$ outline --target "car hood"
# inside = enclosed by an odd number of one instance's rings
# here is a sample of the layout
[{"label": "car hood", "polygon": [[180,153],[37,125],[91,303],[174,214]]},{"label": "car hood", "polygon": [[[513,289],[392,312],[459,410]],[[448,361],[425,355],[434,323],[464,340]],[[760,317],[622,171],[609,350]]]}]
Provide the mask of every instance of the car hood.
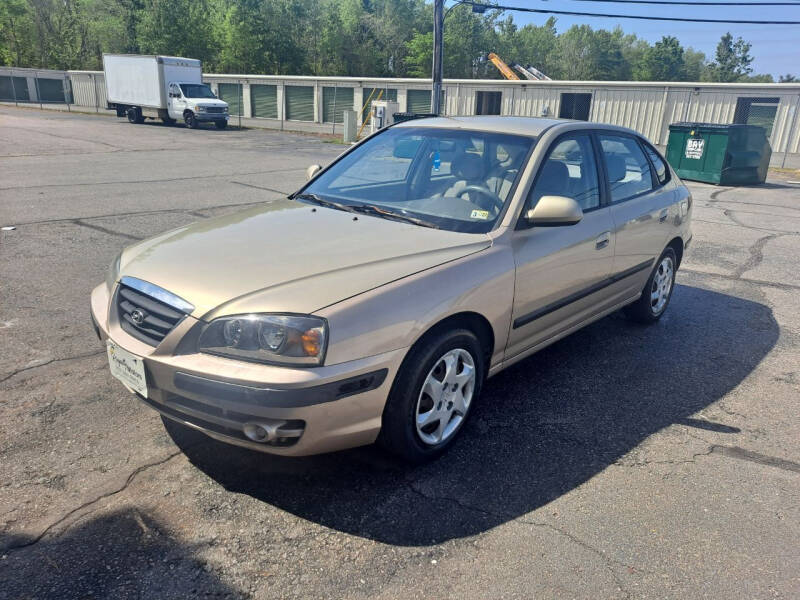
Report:
[{"label": "car hood", "polygon": [[229,105],[222,100],[210,98],[189,98],[188,101],[193,104],[197,106],[210,107],[225,107]]},{"label": "car hood", "polygon": [[120,275],[133,277],[158,285],[196,306],[192,316],[208,319],[223,315],[256,312],[311,313],[334,303],[398,279],[481,250],[491,245],[490,236],[438,230],[381,218],[308,205],[297,201],[281,200],[252,208],[242,212],[197,223],[168,232],[129,247],[121,257]]}]

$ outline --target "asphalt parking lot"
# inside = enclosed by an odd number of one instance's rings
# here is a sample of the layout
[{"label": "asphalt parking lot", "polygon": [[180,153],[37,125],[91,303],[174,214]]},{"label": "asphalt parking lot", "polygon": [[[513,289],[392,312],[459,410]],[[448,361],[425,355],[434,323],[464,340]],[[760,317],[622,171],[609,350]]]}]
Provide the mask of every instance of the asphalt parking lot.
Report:
[{"label": "asphalt parking lot", "polygon": [[307,165],[328,162],[344,148],[312,136],[254,130],[195,130],[151,124],[134,126],[121,119],[0,107],[0,226],[17,226],[0,237],[0,598],[173,598],[197,596],[275,598],[798,598],[800,592],[800,187],[788,175],[772,175],[763,187],[729,188],[694,184],[694,240],[681,269],[671,307],[658,325],[643,329],[614,314],[493,378],[453,450],[432,465],[408,468],[372,447],[305,459],[283,459],[233,448],[162,425],[161,418],[113,380],[88,318],[88,297],[121,247],[164,230],[284,196],[304,180]]}]

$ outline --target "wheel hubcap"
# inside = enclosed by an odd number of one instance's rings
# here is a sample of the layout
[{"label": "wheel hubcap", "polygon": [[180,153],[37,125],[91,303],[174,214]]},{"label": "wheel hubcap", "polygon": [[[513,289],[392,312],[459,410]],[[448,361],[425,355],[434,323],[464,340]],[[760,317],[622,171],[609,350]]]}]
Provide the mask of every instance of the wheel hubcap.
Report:
[{"label": "wheel hubcap", "polygon": [[465,417],[474,393],[476,374],[474,360],[469,352],[460,348],[449,351],[438,359],[424,381],[418,400],[415,416],[417,433],[422,442],[428,445],[437,445],[449,439],[457,430]]},{"label": "wheel hubcap", "polygon": [[674,268],[672,258],[667,256],[660,263],[653,278],[650,293],[650,303],[652,312],[657,315],[663,311],[670,296],[673,283],[674,273]]}]

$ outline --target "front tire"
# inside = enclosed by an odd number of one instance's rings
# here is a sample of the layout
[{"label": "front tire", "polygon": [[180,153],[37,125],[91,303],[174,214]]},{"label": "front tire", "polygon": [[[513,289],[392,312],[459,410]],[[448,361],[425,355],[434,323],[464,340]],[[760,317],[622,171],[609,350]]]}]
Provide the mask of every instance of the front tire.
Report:
[{"label": "front tire", "polygon": [[384,410],[379,443],[390,452],[411,463],[421,463],[438,457],[451,445],[465,422],[480,393],[485,374],[485,361],[483,349],[476,335],[467,329],[456,329],[433,336],[412,349],[399,371],[391,390]]},{"label": "front tire", "polygon": [[187,112],[184,117],[186,126],[190,128],[194,129],[198,128],[199,124],[193,112]]},{"label": "front tire", "polygon": [[625,313],[631,320],[646,324],[657,322],[667,309],[674,288],[675,276],[677,269],[677,258],[673,248],[667,247],[657,261],[655,266],[642,291],[640,298],[635,302],[625,307]]},{"label": "front tire", "polygon": [[141,109],[137,107],[132,107],[127,110],[127,117],[129,122],[135,124],[142,124],[144,121],[144,117],[142,116]]}]

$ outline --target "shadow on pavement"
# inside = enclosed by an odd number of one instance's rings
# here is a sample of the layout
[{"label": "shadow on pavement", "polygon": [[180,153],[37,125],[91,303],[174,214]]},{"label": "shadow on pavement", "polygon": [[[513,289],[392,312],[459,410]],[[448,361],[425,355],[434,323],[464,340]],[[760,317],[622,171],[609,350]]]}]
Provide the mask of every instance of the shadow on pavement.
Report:
[{"label": "shadow on pavement", "polygon": [[141,511],[130,509],[107,514],[80,523],[59,536],[46,538],[37,542],[22,538],[14,539],[14,546],[32,542],[28,547],[9,552],[0,563],[0,598],[112,598],[116,599],[139,598],[186,598],[201,597],[220,598],[241,597],[241,593],[220,582],[213,572],[204,571],[202,562],[194,558],[195,550],[170,536],[162,526],[151,517]]},{"label": "shadow on pavement", "polygon": [[508,369],[488,382],[482,397],[451,451],[434,463],[414,468],[398,463],[374,447],[303,459],[274,457],[221,444],[195,444],[200,433],[169,424],[169,433],[194,465],[232,491],[242,493],[329,528],[391,544],[426,545],[481,532],[529,512],[576,488],[636,447],[649,436],[675,423],[731,434],[738,428],[689,417],[720,399],[747,377],[775,345],[780,331],[768,306],[725,294],[679,284],[668,312],[656,326],[644,327],[629,323],[620,313],[608,317]]}]

